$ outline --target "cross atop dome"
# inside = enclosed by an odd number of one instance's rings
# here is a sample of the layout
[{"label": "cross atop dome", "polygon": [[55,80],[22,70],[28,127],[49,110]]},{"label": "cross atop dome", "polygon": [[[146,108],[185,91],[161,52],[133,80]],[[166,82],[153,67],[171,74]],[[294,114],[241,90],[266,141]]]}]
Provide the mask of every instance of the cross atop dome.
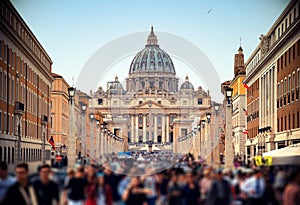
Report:
[{"label": "cross atop dome", "polygon": [[149,37],[148,35],[147,44],[146,46],[150,46],[153,45],[158,46],[158,42],[157,37],[154,33],[153,28],[153,26],[151,26],[151,31]]}]

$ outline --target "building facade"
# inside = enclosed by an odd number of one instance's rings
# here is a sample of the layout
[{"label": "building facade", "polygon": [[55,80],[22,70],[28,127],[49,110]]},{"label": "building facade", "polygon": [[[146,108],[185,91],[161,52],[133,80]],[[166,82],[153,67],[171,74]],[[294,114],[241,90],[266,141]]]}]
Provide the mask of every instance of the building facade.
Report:
[{"label": "building facade", "polygon": [[50,121],[47,119],[50,117],[51,91],[51,84],[53,80],[51,74],[51,69],[52,61],[42,46],[17,11],[9,1],[5,0],[0,2],[0,101],[0,136],[1,140],[0,151],[0,161],[6,161],[9,165],[9,169],[13,170],[14,166],[17,162],[24,161],[30,163],[30,171],[36,171],[37,165],[50,160],[50,151],[51,147],[47,140],[50,138]]},{"label": "building facade", "polygon": [[247,137],[246,130],[246,117],[247,113],[246,104],[246,89],[243,85],[243,81],[245,77],[246,73],[244,62],[244,56],[242,47],[239,47],[238,54],[235,54],[234,63],[234,77],[231,82],[230,86],[233,90],[232,97],[232,115],[233,143],[235,160],[244,161],[245,157],[245,151],[246,135]]},{"label": "building facade", "polygon": [[186,135],[192,131],[192,124],[196,116],[210,107],[210,94],[200,87],[196,91],[193,85],[189,81],[188,75],[185,80],[179,87],[179,79],[176,75],[175,67],[169,55],[159,47],[157,38],[152,27],[150,35],[148,36],[147,43],[144,49],[137,53],[132,62],[129,69],[129,75],[126,79],[126,85],[125,90],[116,76],[115,81],[107,82],[107,89],[105,90],[101,87],[93,94],[89,104],[90,110],[103,114],[103,122],[108,130],[128,142],[124,149],[135,150],[148,150],[150,144],[153,150],[173,150],[173,142],[177,142],[177,138]]},{"label": "building facade", "polygon": [[51,97],[51,137],[52,135],[54,141],[55,147],[56,154],[61,155],[66,155],[67,151],[66,149],[68,144],[69,128],[69,96],[68,91],[69,85],[62,76],[54,73],[52,73],[52,76],[54,80],[52,84]]},{"label": "building facade", "polygon": [[260,36],[260,43],[246,62],[246,77],[243,81],[250,87],[247,91],[247,108],[248,112],[247,121],[247,126],[249,134],[246,144],[248,156],[260,155],[264,152],[284,147],[288,145],[300,142],[300,106],[299,97],[300,73],[299,69],[300,65],[300,58],[299,54],[300,44],[300,1],[292,0],[266,34]]}]

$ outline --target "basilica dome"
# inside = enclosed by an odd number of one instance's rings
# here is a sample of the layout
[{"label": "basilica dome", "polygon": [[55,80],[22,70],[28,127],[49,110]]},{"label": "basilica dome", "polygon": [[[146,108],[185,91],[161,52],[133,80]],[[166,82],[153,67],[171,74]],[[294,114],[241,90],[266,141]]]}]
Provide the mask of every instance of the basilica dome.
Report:
[{"label": "basilica dome", "polygon": [[137,53],[132,62],[130,67],[129,74],[135,73],[154,72],[158,72],[171,73],[176,74],[173,62],[169,55],[163,50],[160,48],[157,42],[157,38],[155,34],[154,35],[153,27],[151,27],[151,31],[149,37],[148,35],[147,43],[144,49]]},{"label": "basilica dome", "polygon": [[189,80],[188,76],[186,76],[185,81],[186,82],[182,83],[180,89],[183,89],[194,90],[194,85],[193,87],[192,83],[189,82]]}]

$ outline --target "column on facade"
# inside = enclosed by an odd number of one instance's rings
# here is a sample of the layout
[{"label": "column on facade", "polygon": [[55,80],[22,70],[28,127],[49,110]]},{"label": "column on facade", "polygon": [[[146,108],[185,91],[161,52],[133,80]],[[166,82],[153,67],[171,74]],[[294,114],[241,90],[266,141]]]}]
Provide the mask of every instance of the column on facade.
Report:
[{"label": "column on facade", "polygon": [[96,158],[95,156],[96,162],[99,162],[100,154],[99,150],[100,152],[100,140],[101,140],[100,136],[101,138],[100,133],[100,127],[99,129],[100,126],[101,125],[97,126],[96,142]]},{"label": "column on facade", "polygon": [[165,143],[165,115],[163,115],[161,116],[162,120],[162,137],[161,135],[162,139],[162,143]]},{"label": "column on facade", "polygon": [[153,127],[154,131],[154,142],[157,142],[157,115],[154,115],[154,129]]},{"label": "column on facade", "polygon": [[169,131],[169,115],[166,115],[166,142],[170,142]]},{"label": "column on facade", "polygon": [[130,115],[131,123],[131,133],[130,131],[131,142],[135,142],[134,127],[134,115]]},{"label": "column on facade", "polygon": [[146,116],[144,113],[143,118],[143,142],[146,142],[147,141],[146,134]]},{"label": "column on facade", "polygon": [[139,127],[138,123],[140,122],[138,122],[139,118],[138,120],[139,117],[137,113],[135,116],[135,127],[134,140],[135,138],[134,142],[139,142],[139,132],[138,131]]},{"label": "column on facade", "polygon": [[104,148],[105,150],[104,141],[104,133],[103,129],[104,129],[103,127],[100,131],[100,145],[101,149],[100,147],[100,153],[101,155],[104,154]]}]

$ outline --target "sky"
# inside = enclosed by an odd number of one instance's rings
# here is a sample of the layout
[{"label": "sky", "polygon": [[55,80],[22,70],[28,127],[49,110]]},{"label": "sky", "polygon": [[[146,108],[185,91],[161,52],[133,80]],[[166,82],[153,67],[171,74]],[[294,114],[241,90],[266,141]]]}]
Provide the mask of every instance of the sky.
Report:
[{"label": "sky", "polygon": [[[79,0],[11,0],[13,4],[53,61],[52,71],[63,76],[70,85],[77,79],[80,72],[89,59],[97,50],[115,39],[131,33],[150,31],[151,24],[156,31],[174,34],[191,42],[203,52],[211,62],[222,83],[233,78],[233,59],[241,43],[246,61],[259,43],[259,36],[267,32],[279,16],[289,2],[288,0],[250,0],[246,1],[236,0],[154,0],[150,1],[142,0],[89,0],[85,1]],[[99,84],[103,86],[117,74],[121,80],[127,76],[133,55],[114,63],[107,75]],[[177,59],[173,59],[177,73],[183,79],[187,72],[188,65]],[[196,88],[202,81],[190,73],[190,80]]]}]

